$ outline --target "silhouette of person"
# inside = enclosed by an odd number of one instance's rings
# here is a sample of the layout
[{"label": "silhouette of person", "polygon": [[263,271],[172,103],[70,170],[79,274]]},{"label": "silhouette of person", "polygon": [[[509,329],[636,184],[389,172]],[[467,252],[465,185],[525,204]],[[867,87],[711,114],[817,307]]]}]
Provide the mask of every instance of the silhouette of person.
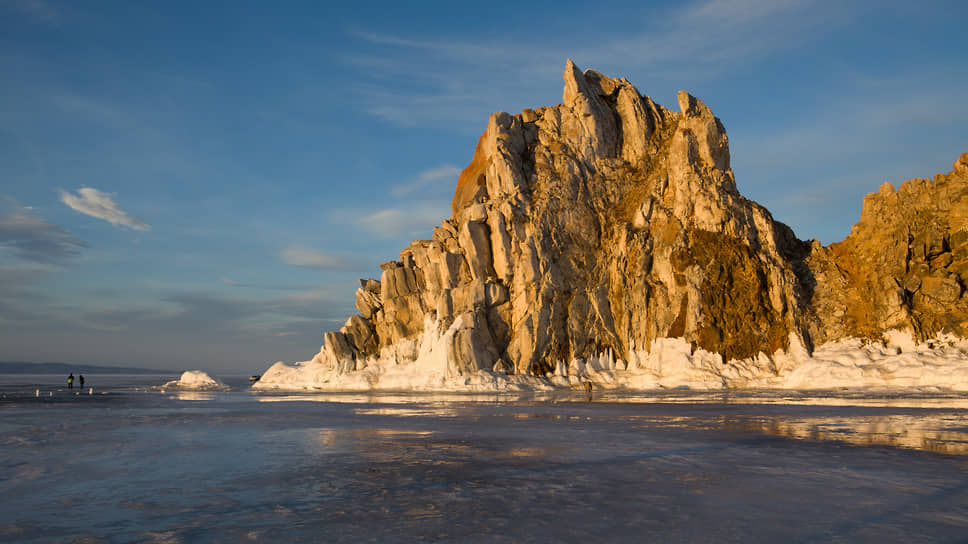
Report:
[{"label": "silhouette of person", "polygon": [[84,377],[83,375],[79,375],[79,386],[82,390],[83,389],[85,381]]},{"label": "silhouette of person", "polygon": [[74,377],[73,373],[71,373],[68,378],[67,382],[68,384],[68,388],[71,389],[73,388],[74,378]]}]

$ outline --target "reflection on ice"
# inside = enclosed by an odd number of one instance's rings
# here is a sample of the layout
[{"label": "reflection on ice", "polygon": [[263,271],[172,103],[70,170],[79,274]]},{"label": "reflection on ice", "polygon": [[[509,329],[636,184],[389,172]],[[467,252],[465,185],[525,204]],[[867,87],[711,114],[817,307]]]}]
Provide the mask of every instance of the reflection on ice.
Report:
[{"label": "reflection on ice", "polygon": [[508,450],[508,455],[512,457],[534,457],[547,456],[554,451],[545,448],[533,447],[520,447],[518,448],[512,448]]},{"label": "reflection on ice", "polygon": [[362,429],[349,432],[354,438],[358,438],[362,437],[371,438],[377,437],[382,438],[390,438],[406,436],[415,437],[421,437],[433,435],[433,431],[427,431],[404,429],[374,428],[376,429]]},{"label": "reflection on ice", "polygon": [[790,403],[789,413],[763,415],[761,411],[750,405],[741,412],[718,416],[701,415],[623,416],[623,420],[638,421],[648,427],[659,427],[763,434],[800,440],[819,441],[832,441],[861,446],[887,446],[954,455],[968,455],[968,423],[962,409],[902,409],[911,413],[873,413],[865,407],[834,404],[829,406],[845,408],[846,414],[830,413],[826,410],[816,415],[805,415],[799,406]]},{"label": "reflection on ice", "polygon": [[417,408],[409,407],[388,407],[363,408],[354,410],[355,413],[361,415],[387,415],[403,417],[454,417],[460,414],[458,411],[444,406],[426,406]]},{"label": "reflection on ice", "polygon": [[[830,392],[752,391],[733,390],[710,392],[676,390],[652,392],[607,391],[588,396],[575,392],[539,393],[504,395],[445,393],[381,393],[355,394],[341,393],[257,394],[253,397],[260,402],[308,401],[326,403],[366,405],[351,409],[358,416],[385,416],[403,418],[461,418],[489,406],[513,420],[545,419],[563,422],[588,421],[592,416],[577,408],[591,401],[594,406],[623,410],[622,405],[656,405],[658,413],[623,415],[619,419],[665,427],[752,432],[801,440],[841,442],[864,446],[882,445],[957,455],[968,455],[968,420],[963,416],[968,407],[968,396],[955,394],[913,397],[882,391],[881,396],[856,394],[834,395]],[[692,414],[698,409],[702,415],[681,414],[686,405]],[[513,406],[534,406],[531,410],[515,410]],[[417,431],[412,431],[413,436],[423,436]]]},{"label": "reflection on ice", "polygon": [[329,450],[334,448],[339,441],[339,438],[336,433],[331,429],[322,429],[310,433],[310,440],[311,444],[321,446],[322,451]]},{"label": "reflection on ice", "polygon": [[859,394],[851,394],[841,391],[800,391],[802,392],[759,390],[728,390],[712,392],[632,392],[612,391],[599,395],[594,395],[593,399],[598,402],[620,402],[654,404],[660,403],[685,404],[707,403],[782,405],[848,407],[931,408],[968,409],[968,397],[963,394],[951,394],[932,396],[915,396],[895,391],[886,391],[879,395],[875,392],[865,391]]},{"label": "reflection on ice", "polygon": [[858,406],[873,407],[908,408],[931,408],[968,409],[968,398],[945,397],[923,398],[898,396],[900,397],[814,397],[748,400],[742,399],[733,400],[732,402],[750,402],[758,404],[784,404],[814,406],[833,406],[854,407]]},{"label": "reflection on ice", "polygon": [[169,396],[169,398],[185,401],[211,401],[215,399],[215,394],[211,392],[195,391],[174,391]]},{"label": "reflection on ice", "polygon": [[748,420],[739,425],[747,430],[753,430],[773,435],[817,441],[826,441],[830,440],[865,446],[889,446],[915,449],[953,455],[968,455],[968,429],[964,420],[920,414],[916,416],[897,415],[863,418],[831,418],[785,419],[777,418]]},{"label": "reflection on ice", "polygon": [[350,393],[338,392],[312,392],[284,394],[270,392],[266,393],[260,392],[255,393],[255,399],[260,402],[290,402],[294,401],[313,402],[327,402],[357,404],[371,403],[386,404],[406,404],[436,402],[453,402],[502,403],[522,401],[547,401],[568,398],[568,392],[471,393],[449,392],[405,392],[399,393],[374,391],[365,393],[354,392]]}]

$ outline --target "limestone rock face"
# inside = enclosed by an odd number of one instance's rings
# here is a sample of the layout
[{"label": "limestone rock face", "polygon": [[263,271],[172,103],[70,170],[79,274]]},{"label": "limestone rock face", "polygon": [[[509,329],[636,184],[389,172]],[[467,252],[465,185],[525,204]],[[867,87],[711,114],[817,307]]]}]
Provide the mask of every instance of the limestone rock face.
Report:
[{"label": "limestone rock face", "polygon": [[968,153],[964,153],[955,163],[952,171],[946,175],[938,174],[933,180],[913,179],[903,183],[897,190],[889,182],[865,197],[860,220],[845,240],[825,248],[814,245],[808,259],[815,285],[812,296],[815,319],[809,328],[816,339],[821,341],[848,336],[878,339],[885,330],[896,328],[912,330],[919,339],[929,339],[942,332],[968,338],[968,296],[965,288],[968,284]]},{"label": "limestone rock face", "polygon": [[932,182],[912,179],[896,191],[888,185],[865,200],[863,217],[846,241],[825,248],[798,240],[787,226],[773,220],[767,209],[742,197],[736,188],[724,125],[703,102],[683,91],[678,96],[678,113],[644,96],[628,81],[580,70],[568,60],[562,105],[491,115],[471,162],[458,179],[450,217],[434,230],[433,240],[417,240],[401,252],[399,261],[383,263],[380,280],[363,280],[355,298],[358,312],[340,331],[328,333],[319,359],[348,370],[363,368],[370,357],[417,359],[423,334],[448,335],[447,367],[457,373],[485,370],[542,375],[603,353],[628,362],[630,352],[648,350],[656,338],[677,337],[727,360],[748,358],[787,347],[792,333],[807,345],[848,335],[876,336],[887,329],[907,326],[924,335],[941,329],[966,334],[965,296],[968,250],[966,181],[968,153],[957,162],[955,171]]}]

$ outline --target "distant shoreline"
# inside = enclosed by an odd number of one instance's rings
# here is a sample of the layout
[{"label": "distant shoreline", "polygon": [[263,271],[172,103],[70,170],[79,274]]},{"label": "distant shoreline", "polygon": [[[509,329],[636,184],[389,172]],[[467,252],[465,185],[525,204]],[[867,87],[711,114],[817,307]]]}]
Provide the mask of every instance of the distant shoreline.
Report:
[{"label": "distant shoreline", "polygon": [[179,375],[180,371],[160,369],[151,369],[128,367],[48,362],[37,363],[33,362],[0,362],[0,374],[58,374],[77,373],[100,374],[146,374]]}]

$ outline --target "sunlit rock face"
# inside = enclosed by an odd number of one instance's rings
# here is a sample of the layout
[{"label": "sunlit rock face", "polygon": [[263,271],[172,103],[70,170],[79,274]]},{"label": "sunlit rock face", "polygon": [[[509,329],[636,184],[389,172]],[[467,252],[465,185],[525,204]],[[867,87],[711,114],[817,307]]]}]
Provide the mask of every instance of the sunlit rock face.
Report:
[{"label": "sunlit rock face", "polygon": [[909,329],[922,339],[932,338],[940,332],[968,338],[968,298],[964,292],[968,281],[968,153],[964,153],[955,163],[950,173],[936,175],[934,179],[913,179],[905,182],[896,190],[891,183],[884,183],[878,191],[865,196],[861,218],[844,241],[825,247],[813,246],[808,261],[815,285],[811,298],[815,319],[809,327],[814,337],[820,341],[848,336],[877,339],[888,329]]},{"label": "sunlit rock face", "polygon": [[865,200],[863,217],[846,241],[826,248],[798,240],[787,226],[773,220],[767,209],[742,197],[736,188],[724,125],[701,100],[680,91],[677,112],[657,104],[624,79],[613,79],[591,70],[583,72],[568,60],[562,105],[491,115],[471,162],[458,179],[450,217],[434,230],[433,239],[413,241],[396,260],[382,264],[381,279],[362,280],[355,301],[360,315],[351,317],[342,329],[325,334],[325,346],[313,361],[343,372],[361,369],[372,358],[414,360],[429,336],[447,345],[434,356],[446,360],[447,372],[461,374],[481,369],[543,375],[571,362],[607,353],[614,359],[628,361],[630,352],[648,350],[656,338],[682,338],[694,348],[721,355],[724,362],[787,348],[792,334],[806,346],[847,336],[877,337],[888,328],[907,328],[919,336],[944,330],[966,336],[965,283],[968,252],[966,181],[968,154],[947,177],[907,182],[897,191],[887,185]]}]

